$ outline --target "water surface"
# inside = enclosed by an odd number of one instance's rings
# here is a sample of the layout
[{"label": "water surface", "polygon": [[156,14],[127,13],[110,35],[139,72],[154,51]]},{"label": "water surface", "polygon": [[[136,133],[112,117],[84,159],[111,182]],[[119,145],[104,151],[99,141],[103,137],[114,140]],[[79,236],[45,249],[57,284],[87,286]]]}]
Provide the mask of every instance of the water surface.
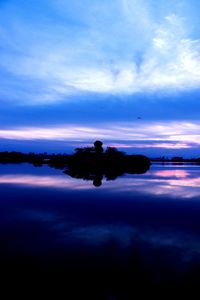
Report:
[{"label": "water surface", "polygon": [[[65,290],[67,296],[72,288],[74,296],[69,299],[77,299],[76,294],[81,288],[83,297],[94,299],[133,299],[134,294],[139,291],[141,295],[145,291],[156,293],[178,289],[179,291],[193,290],[199,286],[200,277],[200,166],[193,164],[156,164],[152,165],[149,171],[144,174],[125,175],[112,181],[103,180],[101,187],[95,187],[91,181],[72,178],[64,174],[62,170],[57,170],[47,166],[39,167],[34,167],[30,164],[10,164],[0,165],[0,242],[1,246],[0,253],[1,270],[6,280],[15,281],[23,276],[23,280],[29,278],[28,284],[32,285],[37,277],[44,289],[44,278],[49,280],[45,291],[51,291],[56,287],[56,292]],[[95,294],[91,289],[95,287]]]}]

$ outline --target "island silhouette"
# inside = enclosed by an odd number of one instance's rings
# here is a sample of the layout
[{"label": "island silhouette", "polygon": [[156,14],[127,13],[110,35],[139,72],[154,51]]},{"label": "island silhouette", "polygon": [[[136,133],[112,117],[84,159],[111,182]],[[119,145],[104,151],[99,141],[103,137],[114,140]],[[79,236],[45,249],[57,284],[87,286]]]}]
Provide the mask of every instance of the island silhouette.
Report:
[{"label": "island silhouette", "polygon": [[104,150],[102,141],[96,140],[92,147],[75,148],[73,155],[65,154],[49,154],[46,152],[37,154],[32,152],[28,153],[29,154],[14,151],[10,152],[6,151],[0,153],[0,164],[13,163],[30,163],[37,167],[43,166],[45,164],[53,168],[60,169],[66,174],[74,178],[92,181],[94,186],[98,187],[102,185],[103,177],[107,180],[114,180],[124,174],[142,174],[147,172],[150,168],[151,162],[184,164],[182,163],[188,162],[196,164],[200,164],[200,158],[185,159],[179,156],[172,157],[171,159],[162,156],[155,159],[151,159],[144,155],[139,154],[129,155],[121,151],[114,147],[107,147]]},{"label": "island silhouette", "polygon": [[96,140],[92,147],[88,147],[76,148],[73,154],[49,154],[46,152],[37,154],[32,152],[28,153],[16,152],[17,151],[7,152],[9,151],[0,152],[0,164],[13,163],[30,163],[37,167],[43,166],[45,164],[53,168],[60,169],[66,174],[74,178],[92,181],[94,186],[98,187],[102,185],[103,177],[107,180],[114,180],[124,174],[142,174],[148,171],[152,162],[170,163],[169,162],[180,164],[187,162],[196,164],[200,164],[200,158],[186,159],[182,157],[176,156],[170,159],[163,156],[155,159],[151,159],[144,155],[139,154],[129,155],[121,151],[114,147],[107,147],[104,150],[102,141]]},{"label": "island silhouette", "polygon": [[102,141],[96,140],[92,147],[76,148],[72,155],[62,154],[50,154],[44,153],[40,154],[30,153],[26,154],[19,152],[0,152],[0,163],[18,163],[27,162],[32,164],[37,167],[47,164],[51,167],[58,169],[63,169],[65,174],[75,178],[92,181],[94,186],[98,187],[101,186],[103,177],[107,180],[114,180],[118,177],[124,174],[141,174],[146,172],[149,168],[151,164],[150,159],[143,155],[128,155],[121,151],[113,147],[108,147],[104,150]]},{"label": "island silhouette", "polygon": [[131,174],[141,174],[146,172],[149,168],[151,164],[150,159],[143,155],[126,155],[124,152],[120,151],[113,147],[107,147],[105,151],[104,151],[102,142],[98,140],[94,142],[94,146],[92,147],[79,148],[75,149],[75,153],[69,157],[68,166],[64,173],[74,178],[81,178],[85,180],[89,180],[93,181],[93,185],[97,187],[101,186],[103,177],[107,180],[114,180],[118,177],[126,173]]}]

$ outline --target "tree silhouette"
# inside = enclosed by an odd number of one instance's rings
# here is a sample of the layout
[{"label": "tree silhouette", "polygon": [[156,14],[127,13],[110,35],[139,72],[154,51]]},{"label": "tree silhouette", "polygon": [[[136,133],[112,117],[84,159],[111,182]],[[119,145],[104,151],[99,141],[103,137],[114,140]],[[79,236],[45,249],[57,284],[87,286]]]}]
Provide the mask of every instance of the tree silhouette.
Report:
[{"label": "tree silhouette", "polygon": [[94,142],[95,152],[99,154],[102,153],[103,153],[103,146],[102,148],[103,143],[100,141],[98,140]]},{"label": "tree silhouette", "polygon": [[93,180],[93,185],[97,187],[100,187],[102,184],[103,175],[101,174],[96,174],[95,178]]}]

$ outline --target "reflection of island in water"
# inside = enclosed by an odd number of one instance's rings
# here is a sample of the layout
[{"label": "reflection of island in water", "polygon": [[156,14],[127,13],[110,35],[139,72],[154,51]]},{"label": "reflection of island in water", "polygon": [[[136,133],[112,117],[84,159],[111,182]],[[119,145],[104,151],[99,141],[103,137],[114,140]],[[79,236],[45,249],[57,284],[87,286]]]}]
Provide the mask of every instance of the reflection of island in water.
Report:
[{"label": "reflection of island in water", "polygon": [[93,185],[97,187],[101,186],[103,177],[107,180],[114,180],[118,177],[126,173],[133,174],[140,174],[144,173],[149,169],[150,165],[150,160],[146,156],[140,155],[126,155],[122,152],[112,147],[108,147],[104,152],[102,145],[103,145],[101,141],[97,141],[94,143],[94,147],[78,148],[76,149],[74,154],[69,157],[68,168],[63,172],[66,174],[74,178],[81,178],[85,180],[89,180],[93,181]]},{"label": "reflection of island in water", "polygon": [[124,152],[120,151],[113,147],[107,147],[104,152],[102,141],[96,141],[93,147],[76,148],[74,155],[60,154],[50,154],[44,153],[40,154],[30,153],[26,154],[19,152],[0,152],[0,163],[6,164],[7,163],[32,163],[34,166],[39,167],[45,164],[53,168],[64,170],[64,173],[74,178],[78,178],[93,181],[94,186],[98,187],[102,185],[102,180],[104,177],[108,180],[114,180],[118,177],[126,173],[131,174],[141,174],[146,172],[149,168],[151,164],[149,158],[143,155],[126,155]]}]

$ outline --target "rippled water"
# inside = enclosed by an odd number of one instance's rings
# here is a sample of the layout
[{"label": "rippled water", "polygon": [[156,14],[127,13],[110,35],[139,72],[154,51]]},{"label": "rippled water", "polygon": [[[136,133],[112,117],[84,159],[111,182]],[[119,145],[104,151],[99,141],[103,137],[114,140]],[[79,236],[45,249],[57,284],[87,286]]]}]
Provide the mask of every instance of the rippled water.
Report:
[{"label": "rippled water", "polygon": [[[33,283],[40,281],[42,287],[46,286],[46,293],[56,287],[56,292],[65,290],[66,298],[70,290],[74,290],[70,299],[132,299],[136,292],[159,292],[182,289],[181,291],[198,289],[200,281],[200,166],[189,164],[165,164],[152,164],[149,171],[144,174],[127,175],[112,181],[103,180],[101,187],[94,187],[91,181],[86,181],[72,178],[64,174],[62,170],[58,170],[45,166],[36,168],[29,164],[10,164],[0,165],[0,269],[7,281],[14,281],[20,278],[22,283],[29,278],[28,283],[31,287]],[[81,289],[83,298],[77,298],[76,294]],[[47,287],[44,283],[44,278],[48,279]],[[96,288],[94,293],[91,288]]]}]

